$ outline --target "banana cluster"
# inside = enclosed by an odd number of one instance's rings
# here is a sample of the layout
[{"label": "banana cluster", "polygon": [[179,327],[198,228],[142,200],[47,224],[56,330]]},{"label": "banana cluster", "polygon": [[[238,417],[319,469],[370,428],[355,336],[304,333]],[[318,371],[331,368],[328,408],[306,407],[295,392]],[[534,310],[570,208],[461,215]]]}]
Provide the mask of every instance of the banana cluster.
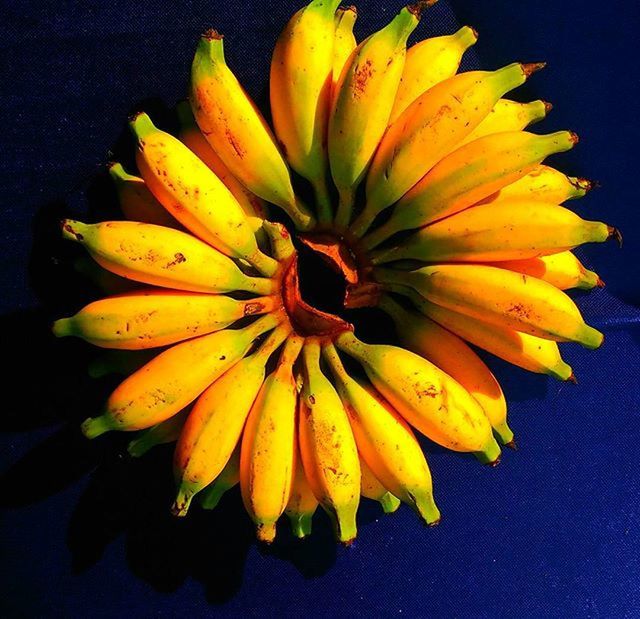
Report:
[{"label": "banana cluster", "polygon": [[[602,345],[603,334],[586,324],[565,289],[603,286],[572,252],[576,246],[620,236],[613,227],[581,218],[563,204],[588,193],[590,182],[569,177],[542,162],[550,155],[574,148],[578,136],[567,130],[540,136],[525,130],[552,109],[545,101],[519,103],[503,97],[544,65],[513,63],[494,71],[457,72],[464,52],[478,40],[472,28],[406,45],[431,1],[419,1],[402,9],[387,26],[358,43],[353,35],[356,8],[339,8],[339,0],[313,0],[293,16],[277,41],[270,69],[272,130],[225,62],[223,36],[211,29],[200,38],[193,61],[189,99],[176,107],[181,130],[175,137],[155,126],[145,112],[131,118],[139,177],[116,163],[110,165],[124,219],[93,224],[63,220],[63,236],[84,246],[93,261],[78,263],[110,295],[53,324],[56,336],[76,336],[109,351],[91,367],[95,377],[116,371],[126,375],[97,416],[83,422],[82,432],[91,439],[113,430],[138,433],[128,445],[131,455],[140,456],[156,445],[175,442],[174,469],[177,491],[172,513],[183,517],[197,495],[202,508],[213,509],[227,490],[239,484],[243,502],[262,542],[274,541],[278,519],[286,513],[296,537],[308,536],[317,506],[328,512],[339,540],[347,544],[356,537],[356,515],[361,496],[378,501],[386,513],[406,502],[428,526],[439,521],[428,464],[414,430],[447,449],[473,454],[481,463],[496,465],[503,445],[515,446],[504,395],[495,377],[470,344],[527,370],[571,381],[574,373],[560,355],[558,343],[575,341],[591,349]],[[350,283],[346,303],[354,307],[377,305],[394,320],[401,346],[364,344],[347,322],[309,307],[298,293],[297,252],[286,226],[269,221],[276,207],[306,239],[329,238],[351,265],[339,264]],[[299,198],[298,183],[308,183],[315,197],[309,204]]]}]

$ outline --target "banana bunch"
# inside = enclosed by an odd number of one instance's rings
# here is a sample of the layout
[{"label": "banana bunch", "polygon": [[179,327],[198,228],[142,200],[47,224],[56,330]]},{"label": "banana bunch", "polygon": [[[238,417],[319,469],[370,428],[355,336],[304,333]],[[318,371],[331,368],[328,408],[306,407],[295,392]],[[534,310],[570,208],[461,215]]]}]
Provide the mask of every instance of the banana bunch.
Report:
[{"label": "banana bunch", "polygon": [[[492,71],[458,72],[462,57],[479,36],[470,26],[408,46],[408,40],[434,0],[419,0],[401,9],[388,25],[359,42],[354,37],[355,7],[340,8],[338,0],[313,0],[293,15],[275,44],[270,73],[271,129],[226,62],[222,35],[211,29],[199,39],[192,66],[188,101],[177,104],[178,135],[167,134],[142,111],[131,119],[137,174],[128,173],[118,161],[109,165],[123,219],[90,224],[67,218],[62,223],[62,236],[83,246],[90,258],[78,261],[78,269],[108,294],[52,325],[56,337],[74,336],[108,351],[89,368],[93,376],[124,375],[99,412],[81,425],[89,439],[115,430],[135,433],[127,450],[136,458],[158,445],[175,443],[173,460],[176,494],[171,512],[184,517],[195,501],[210,510],[236,485],[260,541],[273,543],[284,514],[295,537],[309,536],[318,506],[330,517],[338,540],[349,545],[357,535],[357,514],[362,496],[390,514],[406,503],[427,526],[441,521],[423,443],[427,440],[492,466],[500,462],[502,446],[516,447],[505,396],[494,374],[472,347],[481,348],[521,368],[563,380],[575,380],[571,367],[561,357],[559,344],[573,341],[593,350],[603,343],[603,334],[586,323],[567,289],[603,287],[602,280],[572,253],[582,244],[622,238],[613,226],[583,219],[565,204],[586,194],[594,185],[544,164],[547,157],[573,148],[579,140],[572,131],[532,134],[527,128],[547,115],[552,106],[541,99],[523,104],[504,97],[545,65],[513,63]],[[306,242],[320,238],[349,283],[346,306],[378,306],[393,320],[399,345],[363,343],[346,320],[311,307],[300,295],[294,231],[271,217],[290,221]],[[315,199],[305,204],[298,189],[306,183]]]}]

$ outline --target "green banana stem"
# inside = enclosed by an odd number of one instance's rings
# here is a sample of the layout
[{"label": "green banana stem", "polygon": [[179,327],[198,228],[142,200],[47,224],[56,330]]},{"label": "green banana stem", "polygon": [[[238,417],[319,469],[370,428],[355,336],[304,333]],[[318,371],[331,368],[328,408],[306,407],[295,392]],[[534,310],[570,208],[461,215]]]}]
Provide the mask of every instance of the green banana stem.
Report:
[{"label": "green banana stem", "polygon": [[348,227],[353,213],[354,195],[354,190],[345,188],[340,190],[339,191],[339,201],[336,216],[333,223],[338,230],[343,230]]},{"label": "green banana stem", "polygon": [[319,224],[328,226],[331,222],[333,218],[331,203],[331,200],[326,181],[323,177],[322,179],[318,179],[313,183],[316,199],[318,220]]}]

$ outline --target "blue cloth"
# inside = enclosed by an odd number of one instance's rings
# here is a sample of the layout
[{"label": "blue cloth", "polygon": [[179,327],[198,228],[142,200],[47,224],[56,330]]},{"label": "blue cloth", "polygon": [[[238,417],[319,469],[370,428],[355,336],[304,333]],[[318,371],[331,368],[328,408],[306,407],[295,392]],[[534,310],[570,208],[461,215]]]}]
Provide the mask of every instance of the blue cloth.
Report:
[{"label": "blue cloth", "polygon": [[[607,333],[604,347],[595,352],[564,346],[580,385],[562,384],[491,361],[507,395],[520,450],[506,453],[497,469],[482,468],[471,458],[427,446],[443,523],[428,531],[405,506],[392,516],[382,516],[376,505],[363,506],[358,541],[349,549],[334,545],[324,514],[316,515],[314,537],[300,544],[284,528],[273,549],[258,548],[236,491],[211,515],[195,509],[186,521],[174,522],[167,511],[173,493],[169,449],[160,449],[137,463],[124,456],[126,437],[114,436],[91,444],[79,435],[77,422],[99,407],[114,381],[87,379],[84,367],[94,352],[79,342],[54,342],[48,334],[48,321],[76,310],[92,294],[68,266],[76,251],[58,240],[57,219],[73,213],[95,218],[114,201],[101,165],[132,145],[123,123],[127,114],[141,106],[170,128],[169,109],[184,93],[197,35],[212,25],[224,33],[229,62],[256,101],[265,106],[271,48],[287,17],[302,4],[291,0],[232,2],[196,0],[173,2],[3,0],[0,44],[2,137],[0,183],[3,207],[0,304],[3,364],[0,427],[1,502],[2,506],[0,614],[5,617],[229,616],[562,617],[636,617],[640,615],[638,420],[640,360],[640,231],[637,200],[638,100],[637,52],[638,12],[627,2],[493,0],[489,3],[441,0],[426,16],[417,36],[452,32],[458,23],[474,24],[482,36],[466,67],[495,68],[512,60],[549,61],[549,67],[518,92],[519,97],[549,99],[557,106],[540,130],[573,129],[584,139],[578,148],[553,160],[566,171],[600,180],[602,188],[574,206],[585,217],[605,220],[622,228],[626,242],[622,252],[612,244],[586,248],[580,255],[603,276],[608,289],[574,295],[589,322]],[[400,3],[360,0],[357,33],[361,38],[388,21]]]}]

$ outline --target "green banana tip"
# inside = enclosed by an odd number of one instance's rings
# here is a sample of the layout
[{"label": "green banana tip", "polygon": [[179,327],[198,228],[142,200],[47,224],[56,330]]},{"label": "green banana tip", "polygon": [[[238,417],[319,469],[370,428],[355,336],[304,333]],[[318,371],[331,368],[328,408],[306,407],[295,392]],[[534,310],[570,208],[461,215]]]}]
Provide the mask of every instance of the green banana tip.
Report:
[{"label": "green banana tip", "polygon": [[85,437],[89,439],[93,439],[98,437],[107,432],[111,429],[107,421],[104,417],[98,417],[94,418],[87,418],[81,425],[81,430]]},{"label": "green banana tip", "polygon": [[138,111],[129,118],[129,126],[136,137],[140,140],[144,138],[147,135],[156,131],[157,129],[146,112]]},{"label": "green banana tip", "polygon": [[170,510],[172,515],[176,517],[184,517],[186,516],[194,494],[180,487],[177,494],[176,498]]},{"label": "green banana tip", "polygon": [[62,234],[64,239],[78,242],[82,242],[84,239],[83,231],[87,229],[87,225],[79,221],[71,219],[63,219],[60,223]]},{"label": "green banana tip", "polygon": [[312,520],[313,514],[297,514],[289,516],[292,533],[297,539],[303,539],[309,536],[312,531]]},{"label": "green banana tip", "polygon": [[400,504],[400,500],[391,493],[388,492],[380,498],[379,502],[382,507],[384,513],[389,514],[395,512],[399,508]]},{"label": "green banana tip", "polygon": [[51,329],[54,336],[59,338],[61,337],[65,337],[71,334],[71,318],[62,318],[53,322]]}]

